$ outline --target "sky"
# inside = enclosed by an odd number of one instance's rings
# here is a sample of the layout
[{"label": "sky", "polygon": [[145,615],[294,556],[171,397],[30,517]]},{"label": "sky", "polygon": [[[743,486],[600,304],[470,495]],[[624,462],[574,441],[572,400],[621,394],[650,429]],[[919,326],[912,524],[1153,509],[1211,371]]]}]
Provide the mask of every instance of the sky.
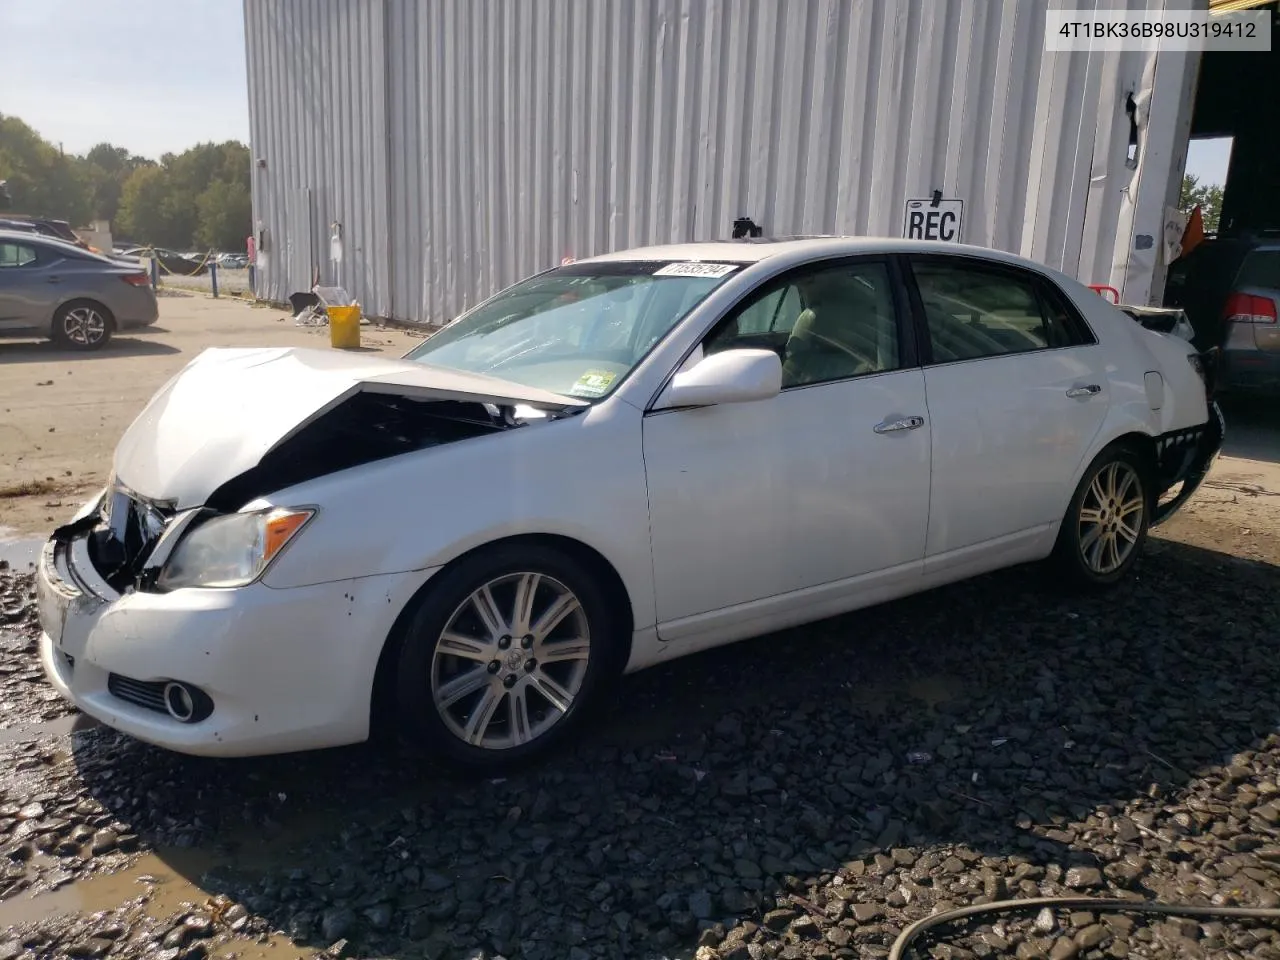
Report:
[{"label": "sky", "polygon": [[165,152],[178,153],[200,142],[249,141],[242,0],[0,0],[0,36],[3,40],[5,75],[0,84],[0,114],[17,116],[66,152],[80,154],[103,140],[156,160]]},{"label": "sky", "polygon": [[[198,143],[233,139],[249,143],[242,0],[0,0],[0,36],[3,40],[5,70],[0,89],[0,114],[16,115],[67,152],[80,154],[103,140],[153,159],[166,152],[178,153]],[[1188,151],[1187,172],[1196,174],[1202,184],[1225,184],[1230,140],[1193,141]]]},{"label": "sky", "polygon": [[1225,184],[1232,142],[1231,138],[1216,138],[1214,139],[1192,140],[1188,149],[1186,173],[1196,175],[1201,185],[1215,184],[1221,186]]}]

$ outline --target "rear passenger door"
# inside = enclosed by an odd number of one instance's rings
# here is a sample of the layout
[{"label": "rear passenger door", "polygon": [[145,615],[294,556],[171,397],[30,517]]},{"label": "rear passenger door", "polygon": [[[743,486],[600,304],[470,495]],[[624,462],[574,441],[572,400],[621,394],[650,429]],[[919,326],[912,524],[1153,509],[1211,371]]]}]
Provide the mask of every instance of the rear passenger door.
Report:
[{"label": "rear passenger door", "polygon": [[925,367],[925,388],[931,420],[932,477],[926,551],[926,573],[955,564],[987,568],[1024,559],[1044,548],[1049,527],[1061,519],[1070,497],[1072,480],[1104,418],[1110,400],[1102,352],[1088,326],[1064,294],[1042,276],[1017,267],[963,256],[909,256],[909,291],[919,323]]}]

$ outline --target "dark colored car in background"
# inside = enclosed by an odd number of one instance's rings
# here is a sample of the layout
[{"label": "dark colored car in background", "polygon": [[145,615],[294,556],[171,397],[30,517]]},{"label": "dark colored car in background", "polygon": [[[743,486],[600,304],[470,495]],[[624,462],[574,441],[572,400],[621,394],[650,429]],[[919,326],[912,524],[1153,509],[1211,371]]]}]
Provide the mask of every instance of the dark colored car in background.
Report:
[{"label": "dark colored car in background", "polygon": [[202,275],[208,272],[207,262],[196,260],[174,251],[162,248],[144,247],[133,247],[113,256],[138,260],[142,258],[154,258],[159,262],[162,272],[186,276]]},{"label": "dark colored car in background", "polygon": [[1217,376],[1218,389],[1229,392],[1280,396],[1280,229],[1257,232],[1246,236],[1208,238],[1187,254],[1169,267],[1164,304],[1184,309],[1195,331],[1195,344],[1202,349],[1221,347]]},{"label": "dark colored car in background", "polygon": [[31,233],[70,243],[83,249],[89,249],[89,245],[77,236],[66,221],[52,220],[41,218],[34,218],[17,215],[7,215],[0,218],[0,230],[8,230]]}]

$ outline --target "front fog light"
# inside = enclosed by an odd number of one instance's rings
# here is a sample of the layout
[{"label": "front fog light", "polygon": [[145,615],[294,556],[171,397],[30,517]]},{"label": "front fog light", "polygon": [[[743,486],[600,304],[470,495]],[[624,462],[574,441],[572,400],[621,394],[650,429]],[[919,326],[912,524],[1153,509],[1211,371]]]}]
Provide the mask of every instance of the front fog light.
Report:
[{"label": "front fog light", "polygon": [[265,510],[214,517],[192,528],[176,546],[155,582],[160,589],[169,590],[185,587],[238,587],[252,582],[260,576],[275,557],[316,512],[311,509],[270,508]]}]

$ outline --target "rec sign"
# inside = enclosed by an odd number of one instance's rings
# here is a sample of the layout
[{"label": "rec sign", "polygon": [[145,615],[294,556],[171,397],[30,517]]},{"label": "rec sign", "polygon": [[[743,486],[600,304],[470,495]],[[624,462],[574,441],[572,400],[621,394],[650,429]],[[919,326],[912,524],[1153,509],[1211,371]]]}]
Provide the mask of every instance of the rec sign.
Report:
[{"label": "rec sign", "polygon": [[961,236],[963,209],[963,201],[956,199],[945,200],[914,199],[906,201],[903,234],[906,239],[923,240],[934,240],[958,242]]}]

